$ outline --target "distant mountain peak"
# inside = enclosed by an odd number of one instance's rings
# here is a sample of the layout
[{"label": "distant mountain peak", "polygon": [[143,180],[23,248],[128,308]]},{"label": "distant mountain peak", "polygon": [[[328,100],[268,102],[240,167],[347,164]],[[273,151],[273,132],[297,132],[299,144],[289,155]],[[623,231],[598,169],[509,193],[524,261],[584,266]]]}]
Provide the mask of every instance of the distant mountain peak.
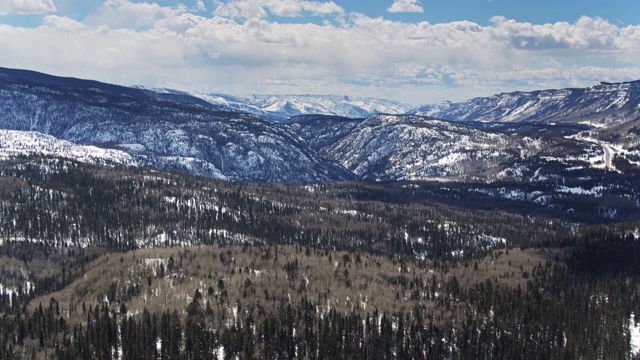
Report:
[{"label": "distant mountain peak", "polygon": [[355,118],[363,118],[376,113],[390,113],[401,114],[407,112],[411,106],[394,101],[374,98],[343,95],[321,95],[307,94],[269,95],[249,94],[231,95],[220,93],[207,94],[195,92],[183,92],[178,90],[164,89],[153,89],[156,91],[176,94],[180,93],[202,99],[214,105],[225,106],[236,111],[241,111],[254,114],[275,122],[283,122],[294,116],[305,115],[325,115]]}]

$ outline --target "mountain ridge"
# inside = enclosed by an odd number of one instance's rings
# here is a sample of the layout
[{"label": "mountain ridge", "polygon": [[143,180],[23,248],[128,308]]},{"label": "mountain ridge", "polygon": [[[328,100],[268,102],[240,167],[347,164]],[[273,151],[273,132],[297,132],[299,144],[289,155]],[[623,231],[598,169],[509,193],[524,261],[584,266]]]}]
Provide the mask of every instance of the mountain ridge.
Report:
[{"label": "mountain ridge", "polygon": [[458,121],[501,122],[544,123],[549,124],[558,123],[584,124],[594,127],[604,127],[613,126],[626,121],[626,119],[640,115],[640,80],[617,83],[604,82],[585,88],[572,88],[539,90],[528,92],[518,91],[501,93],[486,97],[479,97],[460,102],[453,102],[447,101],[435,104],[424,105],[412,109],[407,113]]}]

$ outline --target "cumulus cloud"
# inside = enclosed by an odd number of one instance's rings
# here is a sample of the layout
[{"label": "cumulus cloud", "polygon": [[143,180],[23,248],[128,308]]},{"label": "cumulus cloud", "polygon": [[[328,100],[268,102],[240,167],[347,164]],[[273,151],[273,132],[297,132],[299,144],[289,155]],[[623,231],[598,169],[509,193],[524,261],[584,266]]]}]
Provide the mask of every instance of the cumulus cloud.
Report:
[{"label": "cumulus cloud", "polygon": [[388,12],[395,13],[421,13],[425,11],[421,5],[419,0],[395,0],[391,6],[387,10]]},{"label": "cumulus cloud", "polygon": [[559,49],[613,49],[623,46],[624,38],[620,36],[620,29],[616,26],[601,18],[592,18],[584,16],[574,24],[563,22],[552,24],[535,25],[528,23],[521,23],[501,17],[493,17],[492,21],[501,36],[508,40],[514,48],[539,51]]},{"label": "cumulus cloud", "polygon": [[[217,5],[217,16],[207,17],[183,7],[168,7],[150,3],[134,3],[123,0],[109,0],[83,22],[62,16],[47,15],[39,28],[23,28],[0,25],[0,63],[7,67],[27,68],[63,75],[89,78],[129,85],[165,86],[197,91],[239,93],[328,93],[385,97],[420,104],[446,99],[461,100],[467,97],[503,91],[585,85],[600,81],[620,81],[640,78],[640,67],[636,64],[640,53],[640,26],[619,27],[602,19],[585,17],[574,23],[534,24],[495,17],[491,24],[484,26],[468,21],[432,24],[427,22],[407,23],[355,14],[344,15],[344,22],[308,23],[282,23],[269,21],[259,10],[284,16],[295,16],[303,13],[342,14],[328,2],[292,1],[277,0],[283,6],[279,8],[270,0],[246,0]],[[253,10],[238,8],[225,14],[231,4],[259,4]]]},{"label": "cumulus cloud", "polygon": [[295,17],[300,16],[304,13],[308,13],[317,16],[335,15],[344,13],[343,8],[331,1],[283,0],[231,0],[226,3],[216,0],[216,7],[214,14],[219,16],[235,18],[253,19],[258,18],[263,18],[270,14],[282,17]]},{"label": "cumulus cloud", "polygon": [[22,14],[41,14],[49,12],[56,12],[57,10],[52,0],[3,0],[0,3],[0,15],[5,14],[13,13]]}]

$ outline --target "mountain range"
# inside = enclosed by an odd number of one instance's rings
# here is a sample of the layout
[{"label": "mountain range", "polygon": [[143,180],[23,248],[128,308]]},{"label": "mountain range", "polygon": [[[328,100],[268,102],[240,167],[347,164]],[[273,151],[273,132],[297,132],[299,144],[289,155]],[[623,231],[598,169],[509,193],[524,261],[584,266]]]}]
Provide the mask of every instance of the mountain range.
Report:
[{"label": "mountain range", "polygon": [[[358,97],[307,95],[253,95],[235,96],[138,87],[125,87],[81,79],[57,77],[25,70],[0,69],[0,129],[32,131],[83,146],[89,145],[119,151],[112,154],[128,154],[136,165],[181,171],[223,180],[246,181],[327,181],[358,180],[385,181],[439,179],[492,182],[497,181],[530,181],[536,173],[566,171],[581,176],[575,169],[601,171],[637,168],[640,163],[640,147],[637,134],[640,109],[640,82],[602,83],[589,88],[507,93],[455,103],[449,102],[412,108],[396,102]],[[8,152],[8,142],[4,141],[3,151]]]},{"label": "mountain range", "polygon": [[292,117],[302,115],[328,115],[351,118],[364,118],[370,115],[380,113],[402,114],[407,112],[412,108],[408,105],[387,100],[372,98],[330,95],[259,95],[255,94],[243,95],[232,95],[219,93],[209,94],[190,91],[182,91],[164,88],[152,88],[136,87],[158,93],[164,96],[171,95],[200,99],[214,105],[227,108],[233,111],[252,113],[272,122],[281,123],[285,122]]}]

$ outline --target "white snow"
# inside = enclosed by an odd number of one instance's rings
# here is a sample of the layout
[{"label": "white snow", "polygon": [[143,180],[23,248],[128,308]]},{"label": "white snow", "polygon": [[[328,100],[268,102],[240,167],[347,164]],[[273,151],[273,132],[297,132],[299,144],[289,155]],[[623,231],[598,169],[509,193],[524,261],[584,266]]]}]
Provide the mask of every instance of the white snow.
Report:
[{"label": "white snow", "polygon": [[6,159],[18,156],[56,156],[68,158],[85,163],[98,164],[110,164],[132,166],[138,166],[137,161],[129,154],[119,150],[99,148],[100,147],[79,145],[65,140],[60,140],[52,136],[32,131],[28,131],[8,130],[0,129],[0,160]]},{"label": "white snow", "polygon": [[629,330],[630,336],[631,350],[632,354],[636,354],[640,353],[640,323],[635,323],[634,317],[635,319],[634,313],[631,313],[629,321]]},{"label": "white snow", "polygon": [[219,360],[224,360],[225,358],[225,349],[222,345],[215,350],[216,355],[216,359]]},{"label": "white snow", "polygon": [[131,150],[132,151],[141,152],[139,151],[144,151],[145,149],[144,145],[136,143],[132,143],[130,144],[119,144],[120,147]]},{"label": "white snow", "polygon": [[582,195],[587,195],[594,196],[598,197],[602,195],[602,192],[605,188],[601,186],[597,186],[591,189],[585,189],[580,187],[576,187],[558,186],[556,189],[557,192],[564,193]]},{"label": "white snow", "polygon": [[212,104],[228,107],[235,110],[244,111],[258,115],[270,115],[285,119],[297,115],[314,114],[331,115],[355,118],[365,117],[370,114],[381,113],[403,114],[410,110],[409,105],[387,100],[372,98],[332,95],[269,95],[247,94],[234,96],[226,94],[208,94],[191,91],[187,92],[163,88],[149,89],[162,93],[182,93],[199,98]]},{"label": "white snow", "polygon": [[[9,295],[9,303],[11,306],[11,296],[15,293],[16,295],[21,291],[17,290],[19,289],[6,287],[4,284],[0,283],[0,294],[4,294],[5,293]],[[22,287],[21,292],[28,295],[33,289],[33,283],[27,280],[23,283]]]}]

